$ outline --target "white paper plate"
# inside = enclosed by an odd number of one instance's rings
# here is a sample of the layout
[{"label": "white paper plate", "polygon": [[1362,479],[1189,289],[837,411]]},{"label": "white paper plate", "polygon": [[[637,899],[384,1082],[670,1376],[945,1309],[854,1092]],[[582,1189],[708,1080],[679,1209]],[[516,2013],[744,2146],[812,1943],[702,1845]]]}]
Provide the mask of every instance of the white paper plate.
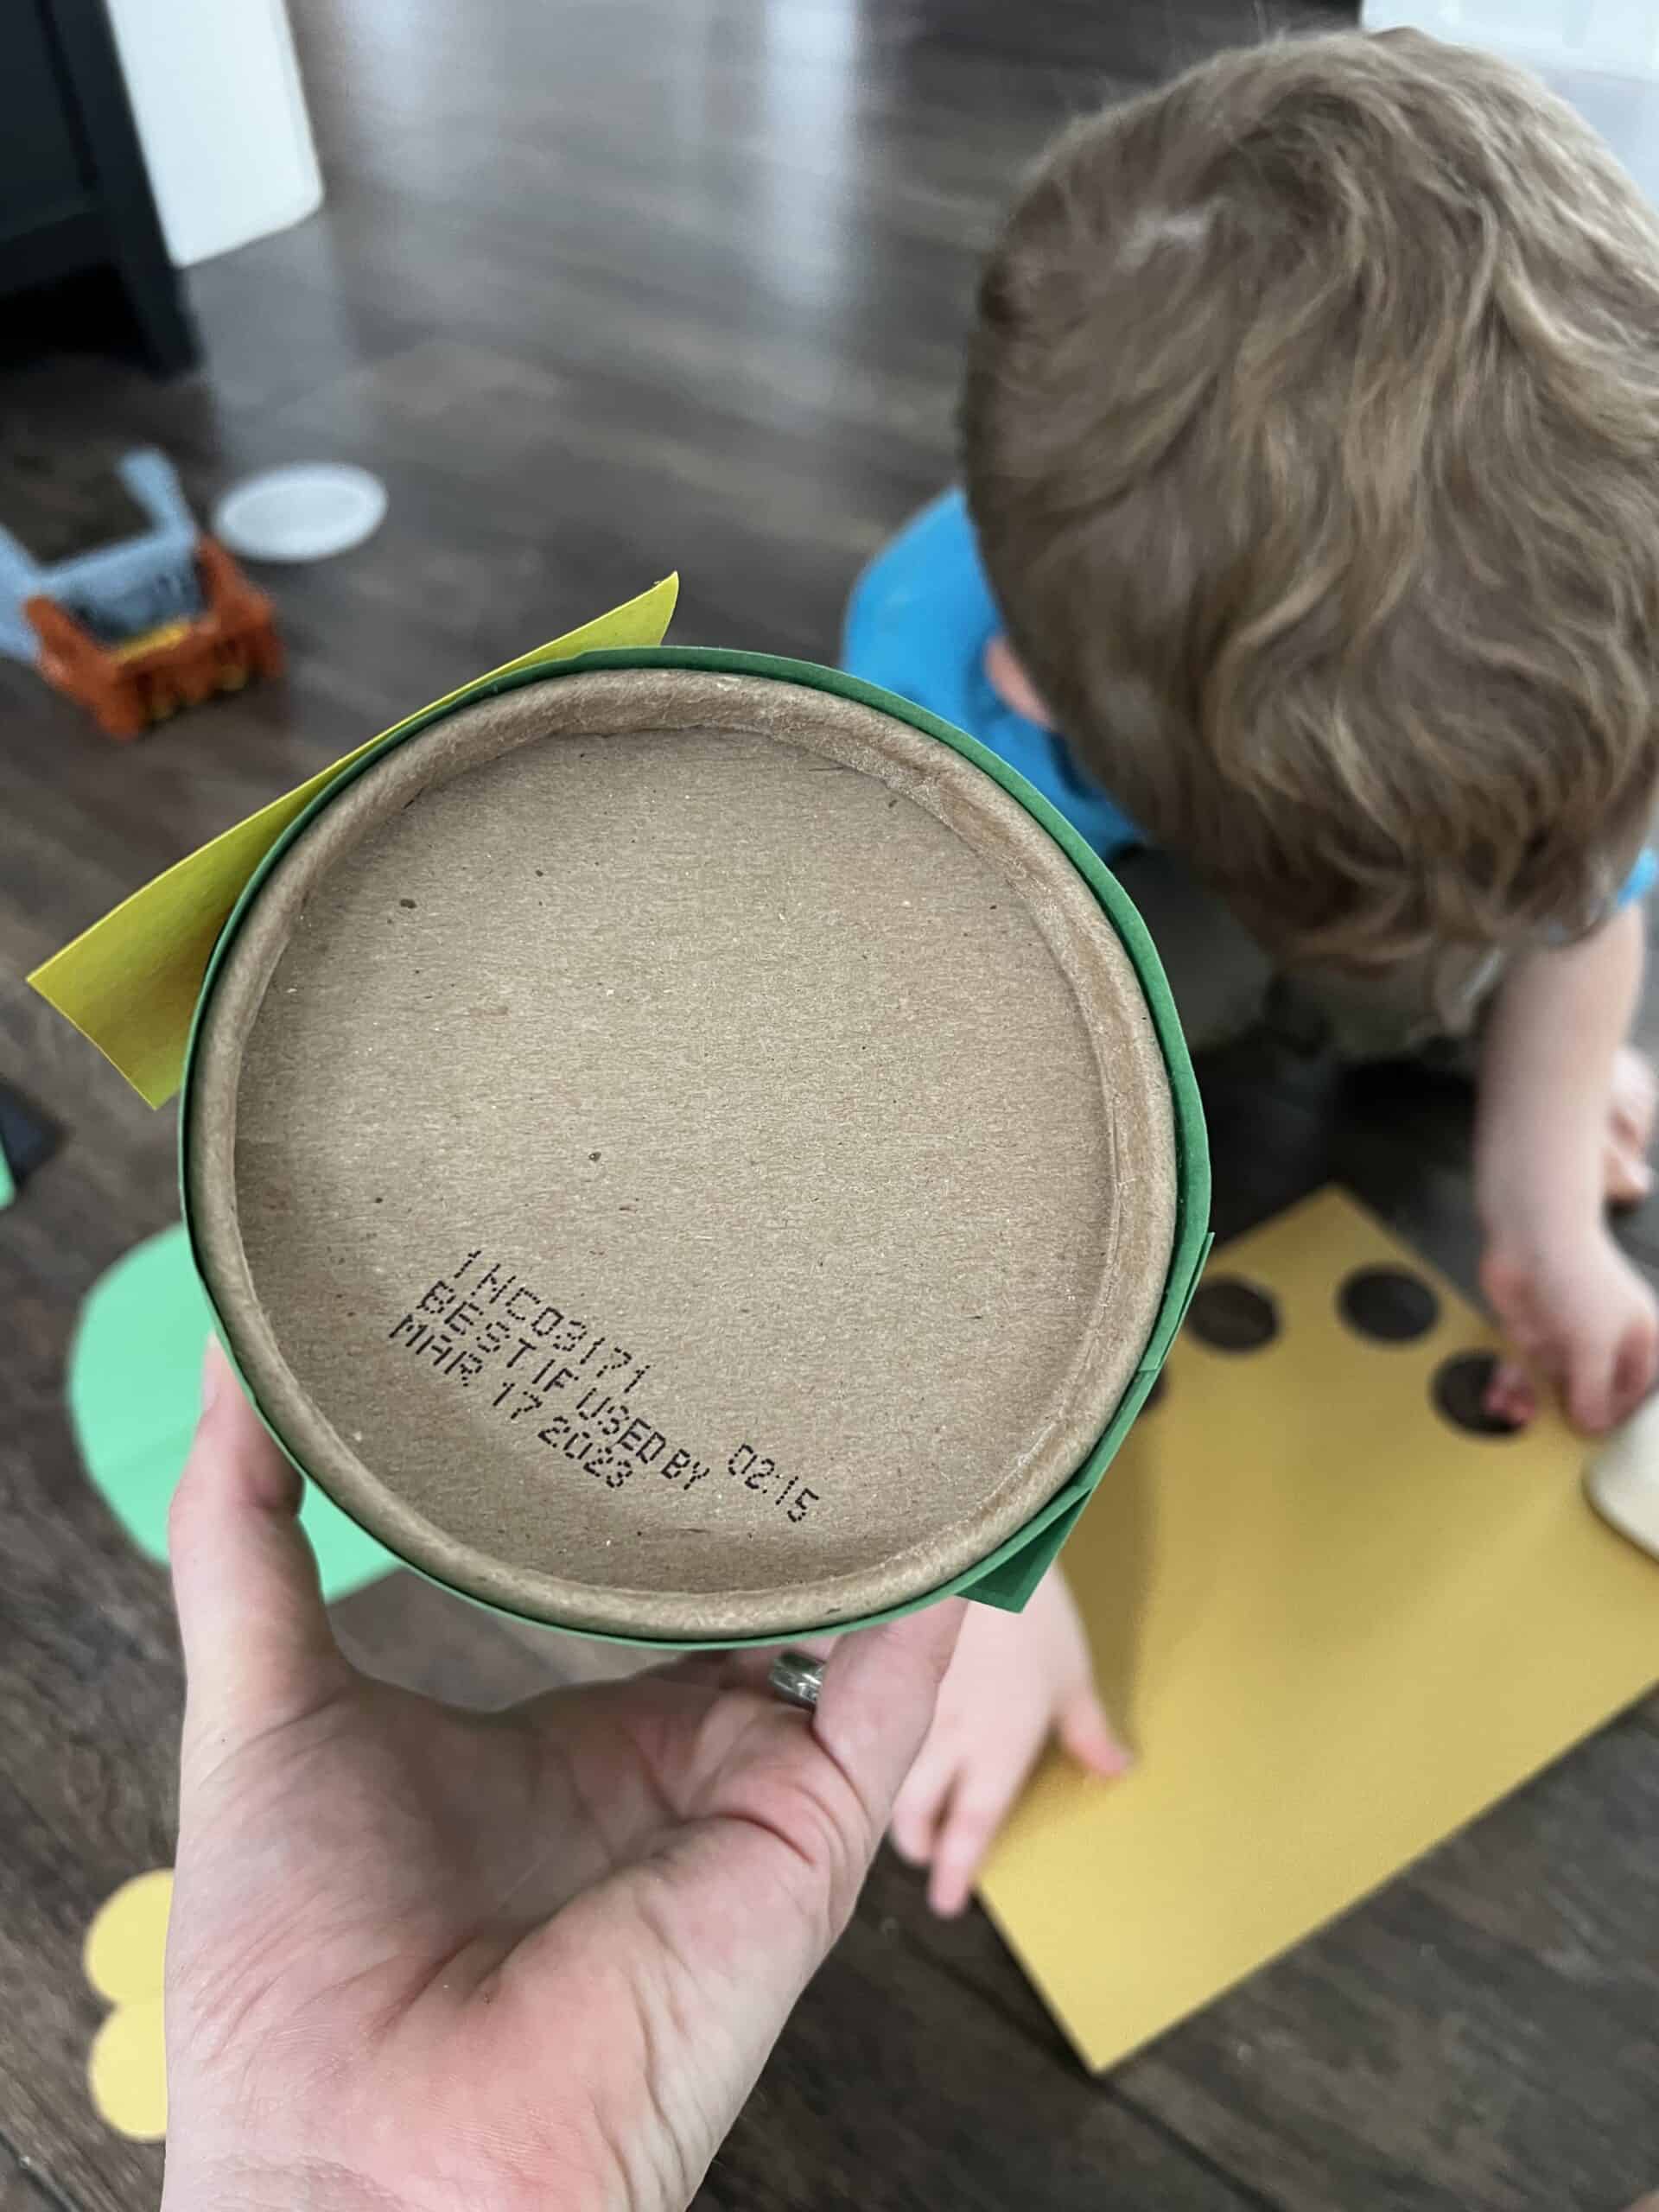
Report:
[{"label": "white paper plate", "polygon": [[362,467],[346,464],[302,462],[263,473],[235,486],[218,502],[213,517],[214,535],[235,554],[252,560],[302,563],[325,559],[362,543],[377,530],[386,511],[387,495],[380,480]]}]

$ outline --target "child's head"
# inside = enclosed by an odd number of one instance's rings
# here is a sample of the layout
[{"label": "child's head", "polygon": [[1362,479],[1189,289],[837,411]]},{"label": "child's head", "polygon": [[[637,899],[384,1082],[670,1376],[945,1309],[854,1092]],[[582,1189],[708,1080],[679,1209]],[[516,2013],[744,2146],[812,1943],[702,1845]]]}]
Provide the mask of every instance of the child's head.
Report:
[{"label": "child's head", "polygon": [[988,567],[1015,645],[1070,741],[1150,836],[1179,851],[1287,956],[1375,965],[1450,944],[1492,944],[1592,924],[1636,853],[1659,780],[1659,221],[1599,141],[1534,79],[1494,60],[1410,35],[1327,37],[1220,56],[1155,93],[1079,124],[1063,137],[1016,204],[984,278],[964,397],[967,487]]}]

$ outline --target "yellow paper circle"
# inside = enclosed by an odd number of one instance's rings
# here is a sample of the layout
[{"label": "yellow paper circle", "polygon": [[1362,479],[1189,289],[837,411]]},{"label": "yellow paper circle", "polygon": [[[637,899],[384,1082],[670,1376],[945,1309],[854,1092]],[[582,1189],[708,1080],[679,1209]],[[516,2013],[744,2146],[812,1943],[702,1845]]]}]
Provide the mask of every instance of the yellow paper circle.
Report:
[{"label": "yellow paper circle", "polygon": [[94,2038],[88,2058],[89,2087],[95,2108],[110,2126],[130,2139],[149,2141],[162,2139],[167,2127],[167,2096],[162,1999],[157,1996],[121,2005],[107,2018]]},{"label": "yellow paper circle", "polygon": [[163,1984],[166,1936],[173,1883],[171,1869],[160,1869],[133,1878],[120,1887],[99,1910],[87,1934],[83,1952],[84,1972],[94,1989],[111,2004],[122,2005],[160,1999]]}]

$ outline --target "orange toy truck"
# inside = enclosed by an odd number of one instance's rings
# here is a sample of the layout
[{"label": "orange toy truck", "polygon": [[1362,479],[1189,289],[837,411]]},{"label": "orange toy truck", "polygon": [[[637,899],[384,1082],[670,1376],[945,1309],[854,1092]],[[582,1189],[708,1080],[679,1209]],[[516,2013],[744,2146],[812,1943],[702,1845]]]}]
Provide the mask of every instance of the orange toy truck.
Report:
[{"label": "orange toy truck", "polygon": [[225,549],[205,534],[195,543],[194,562],[202,607],[111,645],[100,642],[86,626],[46,594],[30,596],[22,610],[39,642],[38,667],[47,681],[91,711],[109,737],[127,741],[185,705],[199,703],[218,691],[238,689],[252,677],[276,677],[283,670],[283,652],[270,599],[249,583]]}]

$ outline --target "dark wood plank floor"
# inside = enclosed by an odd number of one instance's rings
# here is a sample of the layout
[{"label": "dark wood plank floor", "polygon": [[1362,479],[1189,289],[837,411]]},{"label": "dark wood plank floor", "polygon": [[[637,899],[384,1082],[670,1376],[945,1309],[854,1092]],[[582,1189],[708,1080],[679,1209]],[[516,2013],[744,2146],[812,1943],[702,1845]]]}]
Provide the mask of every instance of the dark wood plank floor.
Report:
[{"label": "dark wood plank floor", "polygon": [[[73,455],[95,439],[162,443],[200,505],[247,468],[309,455],[361,460],[388,480],[391,518],[370,547],[330,566],[272,575],[293,659],[288,683],[188,715],[132,749],[112,748],[22,671],[0,662],[0,1065],[67,1126],[68,1142],[0,1224],[0,2194],[5,2211],[132,2212],[156,2198],[160,2153],[111,2138],[87,2107],[81,2067],[99,2012],[78,1971],[91,1913],[126,1874],[171,1858],[179,1667],[162,1575],[134,1556],[79,1474],[60,1405],[63,1359],[77,1302],[101,1268],[173,1215],[172,1131],[21,988],[19,974],[164,863],[410,706],[637,589],[674,564],[686,579],[677,636],[828,657],[853,568],[950,470],[953,385],[975,259],[1014,176],[1065,115],[1286,18],[1256,0],[294,0],[330,194],[321,216],[191,277],[207,355],[201,376],[162,387],[111,362],[56,353],[0,372],[0,447]],[[802,2006],[702,2197],[724,2212],[1020,2206],[1613,2212],[1659,2174],[1659,1721],[1634,1713],[1317,1939],[1101,2083],[1083,2077],[982,1916],[932,1924],[908,1873],[884,1860],[851,1932]],[[1227,1231],[1336,1173],[1466,1281],[1472,1255],[1463,1098],[1413,1077],[1341,1084],[1325,1068],[1267,1062],[1251,1047],[1205,1071]],[[400,1578],[341,1608],[344,1633],[380,1670],[488,1704],[575,1662]],[[1631,1229],[1637,1249],[1659,1259],[1656,1217]]]}]

